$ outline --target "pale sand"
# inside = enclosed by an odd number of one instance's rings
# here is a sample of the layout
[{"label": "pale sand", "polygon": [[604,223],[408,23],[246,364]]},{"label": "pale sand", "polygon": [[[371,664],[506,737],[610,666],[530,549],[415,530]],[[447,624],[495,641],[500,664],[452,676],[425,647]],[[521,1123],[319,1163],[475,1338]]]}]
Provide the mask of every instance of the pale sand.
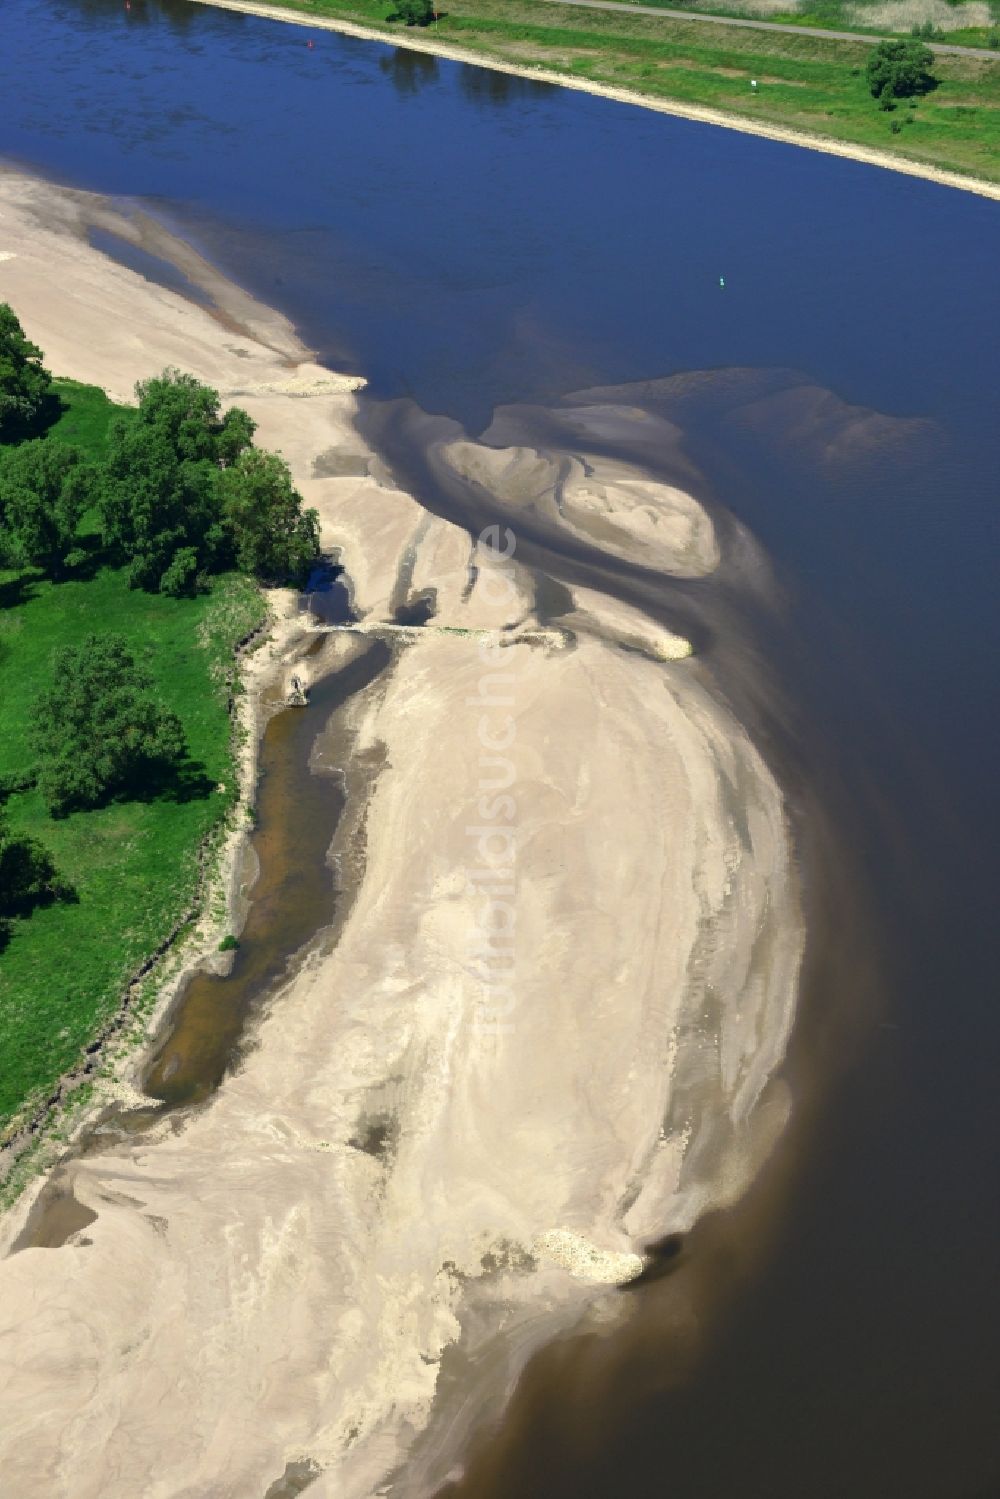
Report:
[{"label": "pale sand", "polygon": [[241,12],[319,30],[327,30],[439,56],[485,68],[581,91],[623,103],[686,119],[707,123],[921,178],[1000,201],[1000,184],[945,170],[888,152],[761,122],[745,116],[671,100],[654,99],[633,91],[599,84],[545,68],[519,65],[470,49],[413,35],[412,29],[401,27],[393,30],[373,28],[338,19],[306,15],[251,0],[195,0],[201,4]]},{"label": "pale sand", "polygon": [[[405,564],[412,589],[437,588],[440,624],[490,635],[425,630],[351,710],[356,750],[385,756],[366,814],[366,871],[337,946],[318,946],[258,1024],[254,1049],[203,1110],[154,1134],[68,1162],[64,1184],[98,1216],[59,1250],[27,1249],[0,1262],[0,1459],[10,1493],[62,1499],[258,1499],[293,1460],[319,1463],[316,1496],[429,1495],[454,1463],[471,1419],[496,1412],[511,1379],[538,1343],[600,1302],[600,1285],[634,1273],[644,1245],[740,1193],[784,1116],[783,1093],[772,1083],[791,1025],[802,942],[795,867],[780,791],[747,735],[715,698],[697,660],[664,661],[687,647],[627,608],[580,589],[567,634],[537,643],[530,582],[514,562],[492,561],[461,532],[370,477],[314,477],[369,455],[353,427],[350,385],[309,364],[287,324],[253,310],[269,348],[112,263],[67,231],[100,208],[95,201],[7,175],[0,182],[1,289],[59,371],[119,392],[171,361],[243,398],[266,442],[281,447],[349,570],[367,625],[384,615]],[[710,522],[691,498],[629,472],[618,495],[613,472],[603,474],[601,506],[613,516],[618,544],[634,550],[655,529],[660,560],[675,573],[704,574],[716,546]],[[513,869],[512,894],[483,895],[490,857]],[[508,928],[511,958],[483,946],[488,922]],[[27,1198],[0,1228],[9,1246],[30,1206]],[[324,383],[305,398],[279,389],[290,378]],[[451,1348],[451,1380],[434,1405],[443,1354]],[[403,1475],[382,1488],[422,1431]],[[567,524],[573,532],[591,512],[583,501]]]},{"label": "pale sand", "polygon": [[[513,505],[599,546],[604,552],[673,575],[697,577],[713,572],[720,560],[710,518],[691,496],[679,488],[651,479],[642,469],[587,451],[561,462],[526,447],[486,447],[478,443],[455,441],[442,447],[442,457],[455,472],[489,490],[500,489]],[[495,441],[499,424],[494,422],[490,438]]]}]

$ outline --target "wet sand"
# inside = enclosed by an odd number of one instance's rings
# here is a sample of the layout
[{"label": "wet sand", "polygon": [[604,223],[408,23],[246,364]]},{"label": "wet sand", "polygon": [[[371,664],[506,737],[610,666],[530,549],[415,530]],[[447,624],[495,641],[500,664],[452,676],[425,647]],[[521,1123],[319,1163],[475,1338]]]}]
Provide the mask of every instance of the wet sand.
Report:
[{"label": "wet sand", "polygon": [[[13,1492],[117,1499],[196,1492],[243,1499],[315,1470],[316,1495],[429,1494],[455,1468],[472,1420],[495,1413],[529,1354],[566,1325],[614,1314],[607,1289],[641,1270],[645,1246],[739,1195],[786,1118],[784,1093],[771,1082],[788,1042],[803,940],[795,863],[782,795],[769,769],[682,637],[596,588],[579,589],[562,616],[540,619],[536,575],[518,561],[517,522],[621,565],[630,559],[694,590],[731,565],[697,496],[601,456],[606,411],[593,401],[574,409],[574,435],[536,451],[498,426],[484,447],[442,425],[425,443],[436,470],[486,497],[507,520],[478,542],[398,487],[356,426],[355,384],[314,365],[287,323],[214,278],[217,317],[108,260],[84,240],[88,223],[136,237],[204,285],[207,269],[141,218],[123,222],[98,200],[6,174],[0,192],[0,289],[60,374],[102,384],[118,397],[169,362],[190,370],[251,411],[262,443],[282,449],[344,567],[363,629],[374,632],[419,595],[436,611],[424,628],[393,635],[394,663],[347,708],[350,754],[381,767],[352,813],[363,850],[343,930],[318,940],[260,1017],[241,1062],[202,1106],[62,1164],[58,1190],[85,1222],[56,1249],[24,1248],[0,1262],[0,1458]],[[0,1227],[0,1244],[12,1246],[33,1203],[30,1192]],[[314,670],[357,648],[352,635],[334,633]]]}]

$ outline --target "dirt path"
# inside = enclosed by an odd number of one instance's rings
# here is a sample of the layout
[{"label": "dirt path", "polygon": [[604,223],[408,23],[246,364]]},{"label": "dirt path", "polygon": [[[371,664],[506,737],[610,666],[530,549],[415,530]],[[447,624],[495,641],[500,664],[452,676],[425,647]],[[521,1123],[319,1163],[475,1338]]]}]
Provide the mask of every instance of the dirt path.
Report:
[{"label": "dirt path", "polygon": [[[678,10],[672,8],[625,3],[620,0],[546,0],[546,3],[577,6],[597,10],[645,15],[691,22],[699,22],[825,39],[853,41],[870,45],[882,40],[899,40],[900,36],[834,30],[753,19]],[[925,42],[934,53],[967,56],[983,59],[1000,60],[1000,51],[945,43]]]}]

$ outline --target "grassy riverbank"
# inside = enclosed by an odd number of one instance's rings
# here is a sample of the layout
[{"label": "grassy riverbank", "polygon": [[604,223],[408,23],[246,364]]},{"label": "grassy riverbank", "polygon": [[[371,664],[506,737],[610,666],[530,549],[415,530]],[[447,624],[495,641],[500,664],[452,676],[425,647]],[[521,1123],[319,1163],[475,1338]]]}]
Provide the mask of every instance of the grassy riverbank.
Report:
[{"label": "grassy riverbank", "polygon": [[[80,539],[93,555],[73,580],[55,583],[34,572],[0,572],[0,672],[4,686],[0,717],[0,776],[22,770],[31,760],[27,742],[27,719],[38,687],[48,679],[52,652],[91,631],[120,634],[153,676],[158,698],[181,719],[190,757],[184,784],[149,801],[120,801],[58,819],[49,816],[36,790],[11,796],[6,807],[14,830],[33,834],[50,852],[60,876],[74,888],[75,900],[57,902],[14,921],[0,959],[0,1133],[72,1065],[115,1008],[130,977],[190,908],[198,880],[198,850],[204,839],[224,820],[235,794],[227,684],[234,646],[264,615],[262,596],[253,580],[233,574],[213,578],[208,592],[180,600],[128,588],[125,571],[103,565],[93,524],[85,516]],[[92,453],[100,453],[114,406],[94,387],[58,382],[64,410],[48,441],[68,440]]]},{"label": "grassy riverbank", "polygon": [[936,56],[934,71],[940,86],[912,106],[902,99],[893,111],[881,111],[867,89],[863,68],[870,49],[865,43],[735,28],[663,17],[593,11],[529,0],[452,0],[436,26],[410,29],[386,22],[392,0],[269,0],[273,4],[301,15],[371,26],[392,38],[459,47],[489,60],[561,74],[581,82],[631,90],[654,100],[717,110],[769,126],[881,151],[938,169],[1000,183],[1000,63],[988,58]]}]

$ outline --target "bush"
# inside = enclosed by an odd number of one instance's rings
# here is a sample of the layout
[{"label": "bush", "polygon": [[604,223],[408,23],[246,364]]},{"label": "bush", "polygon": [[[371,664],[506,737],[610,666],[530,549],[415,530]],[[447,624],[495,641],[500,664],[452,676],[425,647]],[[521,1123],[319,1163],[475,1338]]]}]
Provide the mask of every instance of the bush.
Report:
[{"label": "bush", "polygon": [[237,938],[233,934],[228,934],[223,938],[219,944],[219,952],[226,952],[238,950],[240,944]]},{"label": "bush", "polygon": [[882,109],[891,109],[893,99],[927,92],[937,84],[930,70],[934,56],[927,47],[915,39],[881,41],[870,54],[866,66],[866,76],[872,97],[877,98]]}]

